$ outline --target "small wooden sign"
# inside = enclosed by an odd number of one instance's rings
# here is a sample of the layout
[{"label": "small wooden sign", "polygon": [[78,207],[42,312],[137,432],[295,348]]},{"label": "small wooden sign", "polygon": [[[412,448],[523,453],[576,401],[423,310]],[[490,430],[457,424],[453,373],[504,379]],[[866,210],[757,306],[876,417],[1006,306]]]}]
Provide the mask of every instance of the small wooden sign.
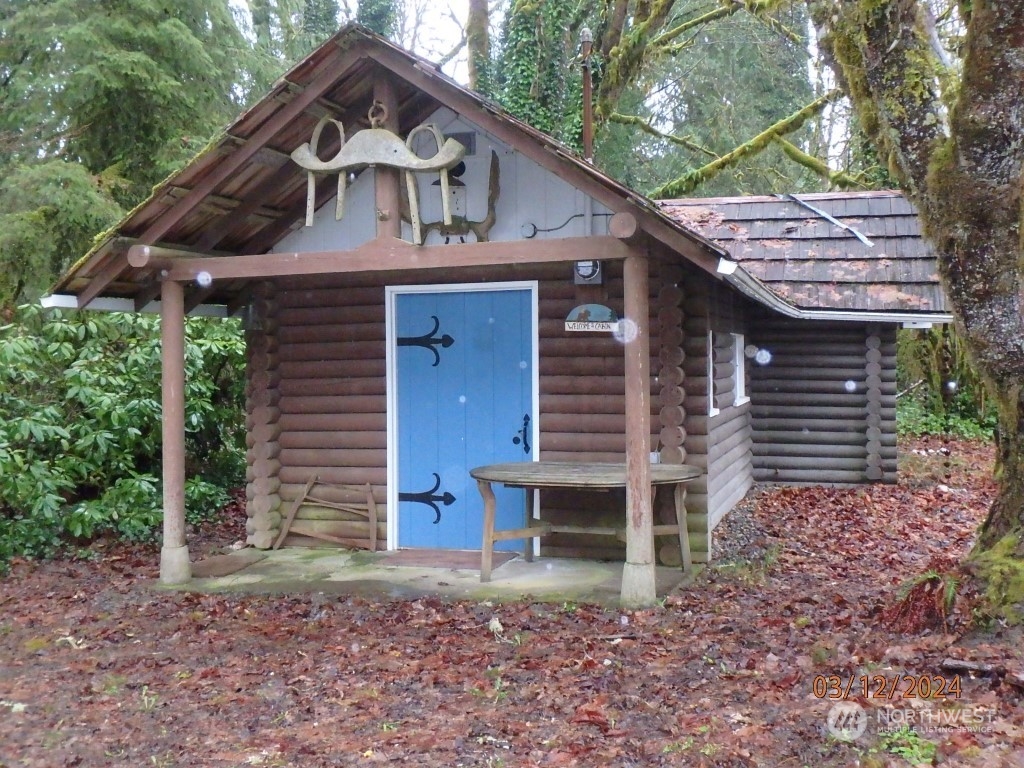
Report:
[{"label": "small wooden sign", "polygon": [[613,333],[618,330],[619,322],[617,315],[614,310],[606,306],[598,304],[585,304],[576,307],[570,311],[565,321],[565,330],[571,332],[596,332]]}]

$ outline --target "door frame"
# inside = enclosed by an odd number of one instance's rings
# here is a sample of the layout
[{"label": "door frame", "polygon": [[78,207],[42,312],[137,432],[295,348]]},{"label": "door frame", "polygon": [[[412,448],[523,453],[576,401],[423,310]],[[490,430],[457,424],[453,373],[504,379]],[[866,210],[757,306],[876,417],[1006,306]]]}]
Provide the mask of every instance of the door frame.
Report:
[{"label": "door frame", "polygon": [[385,286],[386,379],[387,467],[386,471],[387,537],[387,550],[398,550],[399,533],[398,494],[398,440],[400,427],[397,412],[397,357],[396,353],[397,297],[403,294],[496,292],[513,290],[530,292],[531,314],[531,395],[534,414],[532,425],[533,461],[538,460],[540,450],[539,409],[539,317],[538,280],[479,283],[457,283]]}]

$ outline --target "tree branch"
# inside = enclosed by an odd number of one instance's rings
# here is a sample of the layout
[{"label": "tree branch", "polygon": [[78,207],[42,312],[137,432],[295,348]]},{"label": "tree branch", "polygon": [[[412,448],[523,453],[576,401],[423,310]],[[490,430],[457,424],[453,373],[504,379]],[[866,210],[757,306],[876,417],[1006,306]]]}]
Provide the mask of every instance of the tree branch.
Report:
[{"label": "tree branch", "polygon": [[626,115],[615,112],[608,116],[609,121],[625,125],[637,127],[648,134],[691,150],[705,154],[713,158],[719,158],[718,154],[688,138],[666,133],[655,128],[649,121],[637,116]]},{"label": "tree branch", "polygon": [[634,27],[627,33],[623,33],[619,42],[609,52],[597,99],[596,115],[599,119],[614,111],[622,93],[631,83],[635,82],[649,49],[650,38],[665,22],[672,8],[674,0],[653,0],[648,7],[636,9]]},{"label": "tree branch", "polygon": [[865,184],[859,177],[843,171],[831,169],[824,161],[805,152],[795,145],[778,135],[774,135],[773,140],[791,160],[807,168],[822,177],[828,180],[830,184],[843,188],[850,188],[854,187],[865,188]]},{"label": "tree branch", "polygon": [[692,171],[652,191],[649,196],[656,199],[674,198],[688,194],[701,184],[712,178],[724,169],[734,165],[745,157],[762,151],[776,136],[792,132],[802,126],[805,121],[841,95],[840,90],[836,89],[825,94],[791,115],[777,122],[755,137],[726,154],[700,168]]},{"label": "tree branch", "polygon": [[691,30],[715,20],[728,17],[740,11],[745,10],[758,17],[776,31],[779,31],[796,42],[803,44],[799,37],[777,22],[769,23],[768,19],[762,15],[779,7],[790,4],[793,0],[753,0],[749,2],[727,2],[713,10],[688,20],[662,33],[652,40],[649,45],[653,48],[662,47]]},{"label": "tree branch", "polygon": [[778,20],[765,13],[753,13],[754,17],[760,21],[771,30],[802,48],[806,46],[805,39]]}]

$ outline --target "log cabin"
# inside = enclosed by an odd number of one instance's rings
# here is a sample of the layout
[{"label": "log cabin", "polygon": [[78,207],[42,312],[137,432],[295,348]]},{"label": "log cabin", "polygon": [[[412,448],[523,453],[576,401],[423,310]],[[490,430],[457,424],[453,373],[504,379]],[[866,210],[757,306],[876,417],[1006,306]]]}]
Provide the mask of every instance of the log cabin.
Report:
[{"label": "log cabin", "polygon": [[[47,305],[161,313],[164,426],[164,533],[160,578],[174,584],[191,578],[184,522],[183,319],[188,312],[241,317],[246,341],[247,542],[254,547],[348,545],[376,548],[480,548],[482,501],[467,470],[488,463],[536,460],[627,464],[623,493],[544,492],[538,514],[555,523],[625,521],[625,543],[604,535],[552,534],[539,541],[541,555],[624,560],[623,601],[638,604],[654,601],[654,562],[679,563],[679,542],[650,534],[667,503],[650,489],[650,462],[695,464],[703,475],[687,489],[686,520],[695,561],[706,560],[713,528],[756,481],[829,483],[892,482],[895,477],[895,333],[900,324],[950,320],[911,206],[896,192],[655,202],[623,186],[568,148],[443,75],[438,67],[357,26],[348,26],[294,67],[187,166],[163,183],[60,279]],[[511,528],[522,513],[522,490],[505,489],[497,510]],[[359,500],[367,495],[373,515],[360,514]]]}]

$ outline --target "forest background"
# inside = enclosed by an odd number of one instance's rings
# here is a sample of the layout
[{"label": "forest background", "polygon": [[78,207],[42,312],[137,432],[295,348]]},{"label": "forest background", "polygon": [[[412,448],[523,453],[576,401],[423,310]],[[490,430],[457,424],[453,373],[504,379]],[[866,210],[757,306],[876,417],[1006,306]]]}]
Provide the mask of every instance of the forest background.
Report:
[{"label": "forest background", "polygon": [[[134,207],[294,63],[346,23],[354,20],[422,55],[519,116],[579,151],[582,143],[582,64],[579,41],[584,26],[594,32],[594,53],[587,63],[595,79],[596,165],[623,183],[655,198],[813,192],[839,188],[872,189],[900,186],[842,95],[819,52],[808,5],[784,0],[640,2],[589,0],[473,0],[456,12],[425,0],[363,0],[357,5],[335,0],[101,0],[10,0],[0,8],[0,571],[11,556],[47,556],[67,546],[88,557],[88,543],[103,534],[139,541],[155,538],[161,518],[158,320],[153,316],[43,310],[36,301],[102,232]],[[243,341],[236,323],[193,318],[188,321],[187,366],[188,515],[192,523],[215,513],[244,480],[244,430],[242,422]],[[900,429],[911,434],[948,431],[972,437],[990,436],[996,417],[963,342],[951,328],[902,332],[900,347]],[[953,4],[933,17],[936,31],[954,44],[964,25]]]}]

